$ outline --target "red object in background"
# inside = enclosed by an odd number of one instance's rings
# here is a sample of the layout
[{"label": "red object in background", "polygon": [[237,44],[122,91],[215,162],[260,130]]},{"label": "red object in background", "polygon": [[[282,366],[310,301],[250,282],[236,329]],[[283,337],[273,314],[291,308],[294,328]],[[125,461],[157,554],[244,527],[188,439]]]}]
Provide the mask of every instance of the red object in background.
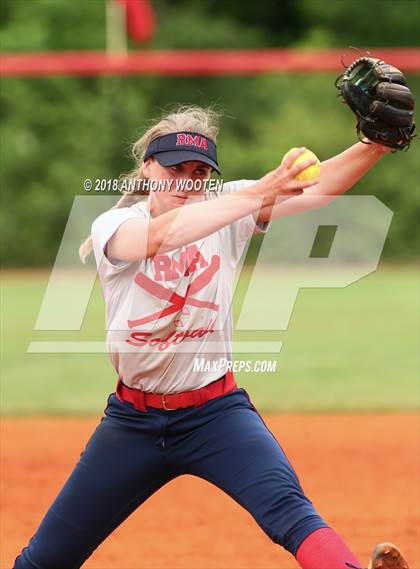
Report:
[{"label": "red object in background", "polygon": [[129,36],[136,42],[144,43],[150,41],[153,36],[155,28],[155,18],[153,9],[149,0],[116,0],[117,3],[123,5],[126,11],[126,23]]},{"label": "red object in background", "polygon": [[[355,57],[354,53],[344,49],[321,50],[292,50],[284,49],[256,50],[162,50],[132,51],[123,56],[110,58],[106,52],[90,51],[60,52],[0,53],[0,76],[13,76],[34,77],[56,75],[89,76],[104,75],[145,75],[190,76],[246,75],[256,75],[264,73],[293,73],[342,72],[344,68],[341,62],[341,57],[346,54],[345,61],[348,65]],[[420,48],[375,48],[373,52],[375,57],[388,61],[406,73],[420,73]]]}]

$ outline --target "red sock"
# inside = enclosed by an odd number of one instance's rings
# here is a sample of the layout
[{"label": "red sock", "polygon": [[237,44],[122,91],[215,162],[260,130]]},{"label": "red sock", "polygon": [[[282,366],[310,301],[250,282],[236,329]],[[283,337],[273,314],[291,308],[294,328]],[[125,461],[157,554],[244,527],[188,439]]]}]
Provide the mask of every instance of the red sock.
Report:
[{"label": "red sock", "polygon": [[299,547],[296,554],[296,559],[302,569],[349,569],[348,562],[351,567],[361,568],[361,564],[339,536],[331,528],[322,528],[315,531],[304,540]]}]

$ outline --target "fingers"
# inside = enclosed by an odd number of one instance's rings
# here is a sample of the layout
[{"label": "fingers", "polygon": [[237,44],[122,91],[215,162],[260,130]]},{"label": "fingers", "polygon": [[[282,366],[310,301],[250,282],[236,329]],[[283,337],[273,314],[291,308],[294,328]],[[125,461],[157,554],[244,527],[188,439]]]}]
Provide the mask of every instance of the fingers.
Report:
[{"label": "fingers", "polygon": [[317,159],[308,159],[290,168],[289,173],[290,178],[294,178],[307,168],[317,163]]},{"label": "fingers", "polygon": [[315,179],[307,181],[304,181],[300,183],[300,187],[303,189],[316,185],[320,182],[320,178],[315,178]]},{"label": "fingers", "polygon": [[290,169],[296,159],[306,151],[306,147],[301,147],[289,154],[279,166],[278,169],[282,169],[285,168]]},{"label": "fingers", "polygon": [[317,180],[310,181],[300,182],[294,185],[291,185],[283,192],[279,195],[299,195],[303,193],[305,189],[313,186],[319,183],[319,179],[315,179]]},{"label": "fingers", "polygon": [[315,158],[309,159],[294,165],[293,165],[297,158],[306,152],[306,147],[301,147],[290,153],[277,169],[275,170],[276,174],[284,174],[285,170],[286,170],[289,178],[294,178],[307,168],[316,164],[318,160]]},{"label": "fingers", "polygon": [[282,165],[266,175],[261,179],[263,191],[268,195],[273,192],[279,195],[292,197],[297,196],[303,193],[305,189],[313,186],[319,183],[320,177],[309,180],[299,180],[296,178],[301,172],[314,165],[319,161],[315,158],[303,160],[300,164],[293,165],[297,158],[307,151],[304,146],[292,152],[287,156]]},{"label": "fingers", "polygon": [[290,186],[288,191],[294,195],[299,195],[303,193],[305,189],[313,186],[318,184],[320,180],[321,179],[317,178],[312,180],[306,181],[297,181],[292,185]]},{"label": "fingers", "polygon": [[285,191],[278,194],[277,197],[292,196],[298,195],[302,194],[304,190],[302,188],[294,187],[288,187]]}]

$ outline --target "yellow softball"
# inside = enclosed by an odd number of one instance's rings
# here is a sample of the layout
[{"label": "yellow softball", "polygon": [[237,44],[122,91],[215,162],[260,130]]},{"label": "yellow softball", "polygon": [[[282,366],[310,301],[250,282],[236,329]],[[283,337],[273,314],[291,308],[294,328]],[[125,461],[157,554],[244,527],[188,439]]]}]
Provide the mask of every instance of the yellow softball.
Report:
[{"label": "yellow softball", "polygon": [[[317,161],[316,163],[308,167],[299,173],[295,178],[300,181],[309,181],[314,179],[319,178],[321,169],[320,161],[314,153],[307,149],[293,162],[292,166],[296,165],[302,162],[307,160],[316,159]],[[294,151],[298,150],[298,148],[292,148],[283,156],[282,162]]]}]

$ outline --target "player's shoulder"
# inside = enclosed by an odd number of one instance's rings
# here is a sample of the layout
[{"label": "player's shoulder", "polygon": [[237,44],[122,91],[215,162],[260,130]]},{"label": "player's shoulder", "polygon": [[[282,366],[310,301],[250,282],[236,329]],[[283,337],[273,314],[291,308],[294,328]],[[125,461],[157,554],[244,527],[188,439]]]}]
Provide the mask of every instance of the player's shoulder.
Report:
[{"label": "player's shoulder", "polygon": [[91,233],[93,234],[101,230],[116,224],[119,225],[124,221],[132,218],[147,219],[149,216],[148,208],[146,203],[142,201],[127,207],[112,208],[101,213],[95,218],[91,226]]}]

